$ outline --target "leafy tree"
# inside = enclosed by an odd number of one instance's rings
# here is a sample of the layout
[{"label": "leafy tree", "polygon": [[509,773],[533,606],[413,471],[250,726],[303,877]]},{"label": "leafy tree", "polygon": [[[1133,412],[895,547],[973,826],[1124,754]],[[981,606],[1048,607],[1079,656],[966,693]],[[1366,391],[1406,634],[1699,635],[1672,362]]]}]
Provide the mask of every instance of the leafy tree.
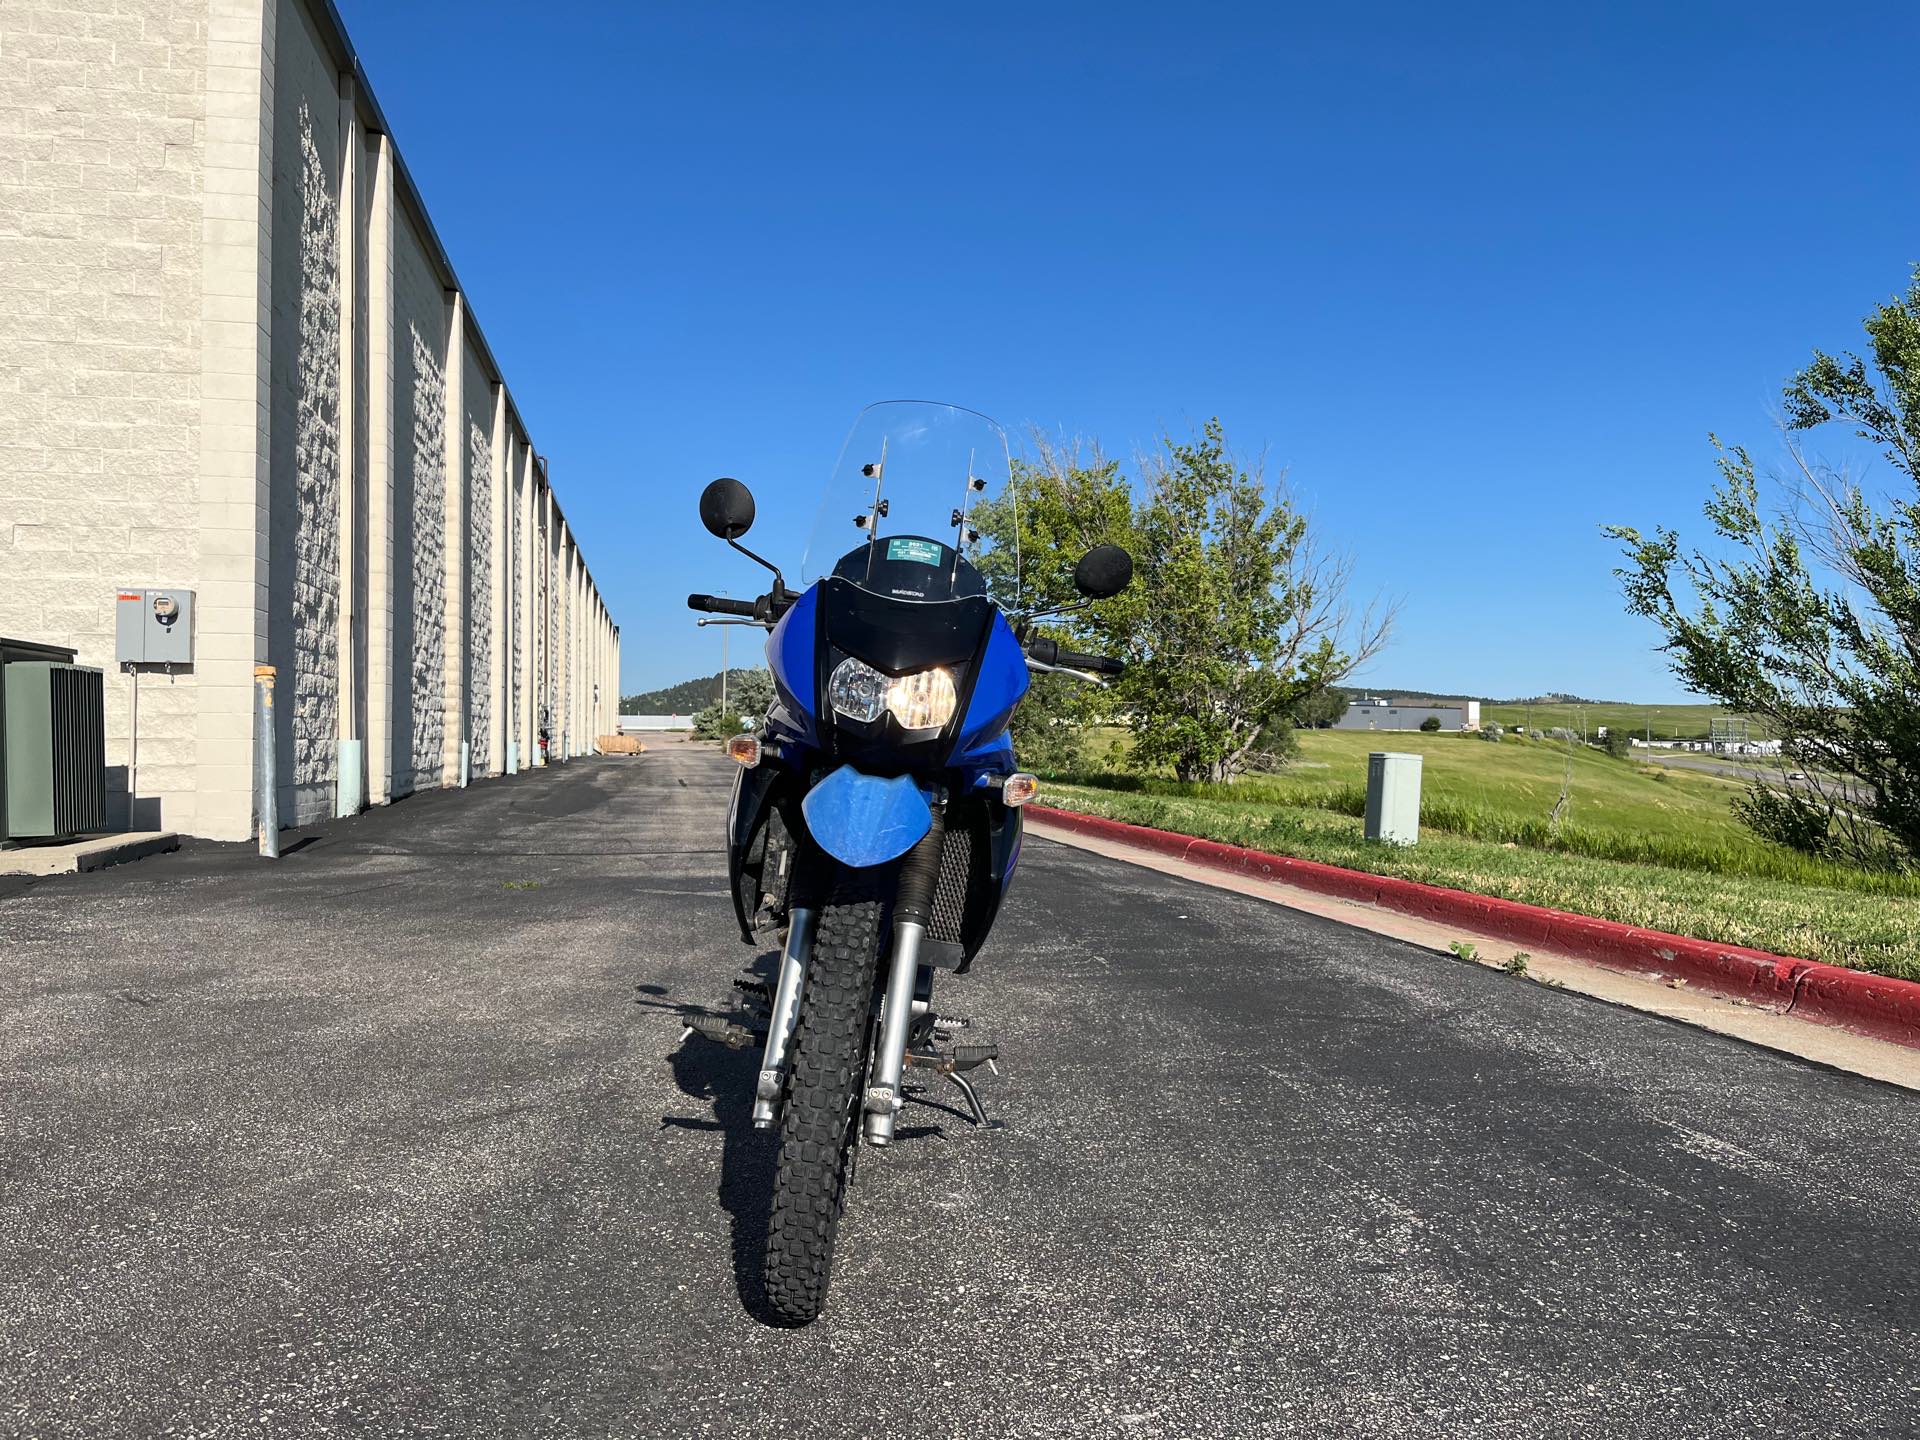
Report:
[{"label": "leafy tree", "polygon": [[1602,746],[1610,756],[1620,759],[1629,759],[1632,753],[1632,738],[1631,731],[1619,725],[1608,726],[1607,734],[1602,739]]},{"label": "leafy tree", "polygon": [[695,714],[693,722],[694,734],[699,738],[722,741],[760,724],[774,700],[774,690],[770,670],[761,669],[732,672],[725,706],[718,698]]},{"label": "leafy tree", "polygon": [[[1920,546],[1920,266],[1906,293],[1876,307],[1864,322],[1872,358],[1820,353],[1786,385],[1785,437],[1793,469],[1767,496],[1747,450],[1715,444],[1721,478],[1704,514],[1732,552],[1718,559],[1689,548],[1670,529],[1609,528],[1627,556],[1619,573],[1629,609],[1661,627],[1674,670],[1690,688],[1764,721],[1808,778],[1796,785],[1755,783],[1741,810],[1758,832],[1802,850],[1840,854],[1868,864],[1920,862]],[[1849,470],[1808,458],[1794,437],[1838,422],[1877,448],[1899,477],[1892,492],[1872,496]]]},{"label": "leafy tree", "polygon": [[1144,498],[1097,446],[1058,445],[1036,436],[1037,460],[1016,464],[1008,493],[975,509],[976,523],[987,541],[978,558],[997,594],[1010,594],[1017,537],[1021,602],[1027,610],[1076,602],[1072,567],[1096,543],[1121,543],[1135,556],[1135,582],[1123,594],[1064,614],[1042,628],[1073,648],[1126,657],[1129,673],[1106,691],[1061,684],[1040,686],[1015,721],[1015,745],[1059,746],[1097,719],[1123,719],[1134,733],[1133,763],[1169,765],[1181,779],[1228,780],[1256,753],[1284,759],[1293,745],[1269,727],[1287,725],[1296,706],[1327,704],[1320,696],[1384,644],[1392,615],[1366,615],[1355,625],[1346,604],[1347,561],[1322,549],[1285,491],[1231,456],[1217,418],[1188,444],[1165,439],[1161,450],[1143,460]]},{"label": "leafy tree", "polygon": [[1345,692],[1329,687],[1323,687],[1300,700],[1292,709],[1292,719],[1300,728],[1329,729],[1344,716],[1350,704]]},{"label": "leafy tree", "polygon": [[1275,773],[1298,758],[1300,751],[1297,724],[1292,716],[1283,715],[1263,726],[1246,758],[1245,769],[1260,773]]},{"label": "leafy tree", "polygon": [[[1032,438],[1036,458],[1014,460],[1008,490],[975,507],[971,520],[986,542],[974,555],[994,594],[1027,612],[1080,602],[1072,581],[1073,568],[1088,550],[1103,542],[1132,547],[1132,498],[1130,485],[1116,461],[1108,460],[1095,445],[1056,441],[1038,432]],[[1061,774],[1086,767],[1088,727],[1109,717],[1111,694],[1069,677],[1034,676],[1030,693],[1013,718],[1011,733],[1021,763],[1041,774]],[[1072,649],[1114,654],[1120,647],[1114,620],[1115,602],[1108,601],[1077,609],[1032,629]]]},{"label": "leafy tree", "polygon": [[693,734],[700,739],[723,741],[742,731],[739,713],[730,706],[724,708],[717,700],[693,716]]},{"label": "leafy tree", "polygon": [[729,686],[728,703],[736,715],[747,717],[757,722],[762,721],[776,698],[770,670],[763,667],[736,673]]},{"label": "leafy tree", "polygon": [[1354,626],[1346,602],[1348,561],[1321,548],[1283,485],[1269,485],[1260,462],[1249,469],[1228,450],[1222,423],[1215,417],[1186,444],[1165,437],[1161,451],[1146,460],[1146,497],[1133,518],[1136,585],[1115,600],[1108,623],[1123,642],[1130,669],[1117,688],[1135,736],[1135,754],[1142,763],[1167,762],[1181,780],[1226,781],[1243,768],[1264,727],[1308,697],[1339,681],[1384,644],[1392,616],[1367,614]]}]

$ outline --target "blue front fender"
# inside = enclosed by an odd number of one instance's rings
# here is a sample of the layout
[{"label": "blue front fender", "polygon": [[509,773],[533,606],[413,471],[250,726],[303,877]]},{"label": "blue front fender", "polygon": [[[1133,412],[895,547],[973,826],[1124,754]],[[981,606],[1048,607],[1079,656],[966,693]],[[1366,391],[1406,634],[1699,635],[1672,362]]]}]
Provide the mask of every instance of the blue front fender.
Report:
[{"label": "blue front fender", "polygon": [[802,808],[811,836],[824,850],[848,866],[862,868],[883,864],[909,851],[931,828],[931,810],[924,794],[909,776],[883,779],[866,775],[844,764],[816,784],[803,799]]}]

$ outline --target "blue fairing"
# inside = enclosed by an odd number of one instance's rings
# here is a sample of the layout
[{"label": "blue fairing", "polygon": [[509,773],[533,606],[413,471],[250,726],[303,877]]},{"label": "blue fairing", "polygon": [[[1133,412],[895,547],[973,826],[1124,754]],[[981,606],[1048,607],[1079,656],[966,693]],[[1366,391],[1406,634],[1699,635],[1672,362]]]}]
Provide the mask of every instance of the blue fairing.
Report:
[{"label": "blue fairing", "polygon": [[798,731],[793,740],[816,749],[821,743],[815,706],[815,661],[818,585],[809,587],[776,624],[767,642],[768,665],[779,697]]},{"label": "blue fairing", "polygon": [[809,832],[820,846],[849,867],[864,868],[885,863],[909,851],[931,828],[931,812],[926,796],[909,776],[882,779],[864,774],[844,764],[826,776],[807,793],[801,805]]},{"label": "blue fairing", "polygon": [[957,767],[973,767],[990,758],[997,760],[1003,750],[1010,761],[1011,747],[1004,734],[1012,713],[1030,686],[1024,650],[1003,616],[995,612],[966,712],[959,728],[952,763]]}]

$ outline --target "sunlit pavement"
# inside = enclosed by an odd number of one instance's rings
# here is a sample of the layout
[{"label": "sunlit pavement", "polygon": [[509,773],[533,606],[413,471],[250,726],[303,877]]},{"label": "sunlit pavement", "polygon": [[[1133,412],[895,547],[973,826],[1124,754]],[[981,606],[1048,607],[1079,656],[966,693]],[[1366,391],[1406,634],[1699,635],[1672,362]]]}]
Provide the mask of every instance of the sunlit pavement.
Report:
[{"label": "sunlit pavement", "polygon": [[44,1435],[868,1435],[1869,1436],[1920,1431],[1916,1110],[1903,1092],[1035,838],[988,953],[938,995],[1002,1046],[1004,1077],[981,1081],[997,1130],[976,1131],[937,1089],[909,1110],[902,1144],[861,1158],[828,1316],[801,1333],[762,1325],[755,1291],[770,1147],[746,1125],[754,1056],[682,1038],[676,1006],[716,1001],[754,955],[732,928],[718,839],[730,773],[709,751],[668,743],[635,760],[596,760],[414,801],[289,841],[281,863],[204,845],[111,872],[0,887],[0,1433]]}]

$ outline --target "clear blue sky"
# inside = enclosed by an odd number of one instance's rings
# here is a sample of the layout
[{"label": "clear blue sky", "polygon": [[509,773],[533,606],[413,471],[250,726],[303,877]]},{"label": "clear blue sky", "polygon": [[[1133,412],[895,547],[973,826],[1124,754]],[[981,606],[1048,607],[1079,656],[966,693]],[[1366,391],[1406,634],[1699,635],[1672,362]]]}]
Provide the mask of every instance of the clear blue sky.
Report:
[{"label": "clear blue sky", "polygon": [[1912,79],[1920,6],[1723,4],[1286,6],[1266,4],[434,4],[339,0],[368,72],[624,632],[627,690],[717,670],[719,633],[694,629],[687,590],[757,591],[759,573],[699,529],[694,500],[712,475],[740,475],[762,501],[754,541],[796,557],[841,438],[861,404],[886,397],[948,398],[1003,420],[1095,436],[1121,456],[1218,412],[1236,443],[1285,465],[1328,537],[1357,553],[1360,588],[1403,596],[1404,619],[1372,682],[1513,696],[1559,689],[1618,699],[1679,699],[1646,627],[1622,615],[1601,522],[1688,522],[1712,477],[1709,429],[1771,455],[1779,383],[1815,346],[1852,347],[1869,305],[1901,288],[1920,253],[1920,119]]}]

